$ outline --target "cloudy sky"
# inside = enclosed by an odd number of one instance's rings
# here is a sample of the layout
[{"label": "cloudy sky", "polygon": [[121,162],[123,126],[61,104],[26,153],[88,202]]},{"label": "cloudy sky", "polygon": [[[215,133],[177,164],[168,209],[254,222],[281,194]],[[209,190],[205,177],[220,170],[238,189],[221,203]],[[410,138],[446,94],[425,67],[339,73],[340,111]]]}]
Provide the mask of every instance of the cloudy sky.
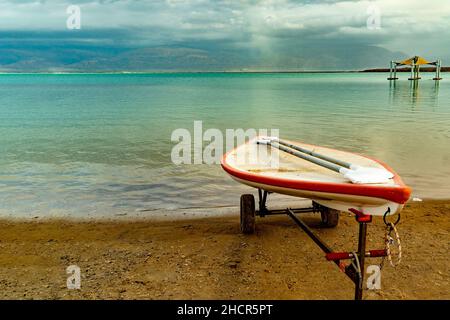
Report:
[{"label": "cloudy sky", "polygon": [[[375,0],[371,1],[305,0],[125,0],[34,1],[28,0],[0,1],[0,67],[22,68],[40,63],[46,67],[67,65],[80,66],[96,65],[102,60],[110,66],[114,63],[139,66],[149,54],[153,64],[164,64],[170,70],[171,58],[177,66],[185,66],[191,62],[196,66],[201,65],[201,58],[212,67],[226,56],[230,58],[225,68],[259,65],[270,65],[271,60],[282,60],[286,63],[293,63],[301,69],[304,65],[302,61],[308,61],[310,68],[320,69],[319,57],[330,60],[328,66],[351,68],[352,64],[343,64],[344,57],[357,61],[360,56],[367,60],[367,67],[372,67],[369,54],[373,48],[374,55],[396,56],[417,54],[433,59],[439,57],[450,61],[450,0]],[[81,30],[67,29],[67,8],[71,5],[78,5],[81,11]],[[354,67],[364,66],[364,62],[358,61]]]}]

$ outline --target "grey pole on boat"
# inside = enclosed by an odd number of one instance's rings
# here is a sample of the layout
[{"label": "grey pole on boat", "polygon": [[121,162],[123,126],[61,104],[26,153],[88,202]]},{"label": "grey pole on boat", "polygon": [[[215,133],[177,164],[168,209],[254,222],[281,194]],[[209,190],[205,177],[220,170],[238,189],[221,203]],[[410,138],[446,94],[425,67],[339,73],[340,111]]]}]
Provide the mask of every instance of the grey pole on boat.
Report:
[{"label": "grey pole on boat", "polygon": [[296,150],[301,152],[312,156],[338,165],[349,169],[352,167],[352,164],[348,162],[337,159],[318,153],[311,150],[306,149],[289,143],[278,139],[276,142],[280,144]]},{"label": "grey pole on boat", "polygon": [[317,157],[307,154],[294,150],[280,144],[279,141],[267,141],[266,143],[285,152],[303,159],[336,172],[340,173],[341,166],[338,165],[324,160],[318,159]]},{"label": "grey pole on boat", "polygon": [[353,183],[386,183],[394,176],[391,172],[380,168],[364,167],[357,165],[353,165],[350,163],[322,155],[306,149],[281,141],[276,137],[268,137],[256,141],[257,144],[269,145],[270,146],[307,161],[336,172],[342,175]]}]

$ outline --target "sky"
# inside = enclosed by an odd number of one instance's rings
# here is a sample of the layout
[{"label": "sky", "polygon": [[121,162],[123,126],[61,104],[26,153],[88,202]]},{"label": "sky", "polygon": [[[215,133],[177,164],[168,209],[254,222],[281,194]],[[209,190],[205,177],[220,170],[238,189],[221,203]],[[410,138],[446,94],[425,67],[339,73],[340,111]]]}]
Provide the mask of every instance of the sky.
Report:
[{"label": "sky", "polygon": [[[305,0],[125,0],[34,1],[28,0],[0,1],[0,69],[34,67],[40,64],[44,68],[60,67],[97,68],[101,61],[111,69],[115,64],[120,68],[171,68],[171,60],[176,68],[200,67],[205,62],[206,67],[240,68],[256,66],[286,67],[318,69],[322,66],[348,69],[365,66],[372,67],[390,56],[394,59],[417,54],[430,59],[441,58],[450,61],[450,0],[375,0],[371,1]],[[69,29],[66,22],[70,15],[67,10],[70,5],[80,6],[80,29]],[[371,51],[380,58],[371,57]]]}]

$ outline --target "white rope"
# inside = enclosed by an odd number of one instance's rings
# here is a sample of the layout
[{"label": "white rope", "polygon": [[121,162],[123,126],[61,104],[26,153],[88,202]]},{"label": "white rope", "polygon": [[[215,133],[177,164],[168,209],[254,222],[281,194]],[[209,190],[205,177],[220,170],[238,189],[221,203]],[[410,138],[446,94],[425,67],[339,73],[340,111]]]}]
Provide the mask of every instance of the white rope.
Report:
[{"label": "white rope", "polygon": [[[400,237],[397,230],[395,226],[391,221],[387,225],[387,229],[385,239],[386,249],[388,260],[392,267],[395,267],[399,265],[401,261],[402,255],[402,249],[400,239]],[[397,260],[394,264],[392,256],[391,245],[395,244],[395,242],[398,249],[398,255]],[[395,239],[391,236],[391,231],[394,231]]]},{"label": "white rope", "polygon": [[356,252],[352,252],[353,258],[352,264],[355,264],[355,260],[356,262],[356,266],[355,268],[358,273],[358,276],[361,281],[362,277],[362,271],[360,265],[359,258]]}]

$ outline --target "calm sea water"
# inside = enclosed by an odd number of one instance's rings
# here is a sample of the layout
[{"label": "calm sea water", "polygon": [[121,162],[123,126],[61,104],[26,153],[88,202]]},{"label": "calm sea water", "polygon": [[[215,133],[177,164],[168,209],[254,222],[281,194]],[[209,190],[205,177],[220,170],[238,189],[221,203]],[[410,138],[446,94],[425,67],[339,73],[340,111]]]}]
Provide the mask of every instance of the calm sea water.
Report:
[{"label": "calm sea water", "polygon": [[174,144],[170,139],[173,130],[179,128],[193,129],[193,120],[203,120],[203,128],[279,128],[282,137],[354,151],[379,158],[392,166],[414,190],[414,196],[428,198],[450,198],[450,80],[443,80],[439,85],[431,80],[432,74],[424,74],[417,87],[412,85],[404,74],[394,87],[387,82],[385,74],[171,74],[167,75],[0,75],[0,215],[27,216],[111,216],[124,213],[145,212],[151,215],[153,209],[168,208],[209,207],[236,205],[240,194],[248,189],[235,183],[216,165],[190,165],[176,166],[171,163],[170,152]]}]

